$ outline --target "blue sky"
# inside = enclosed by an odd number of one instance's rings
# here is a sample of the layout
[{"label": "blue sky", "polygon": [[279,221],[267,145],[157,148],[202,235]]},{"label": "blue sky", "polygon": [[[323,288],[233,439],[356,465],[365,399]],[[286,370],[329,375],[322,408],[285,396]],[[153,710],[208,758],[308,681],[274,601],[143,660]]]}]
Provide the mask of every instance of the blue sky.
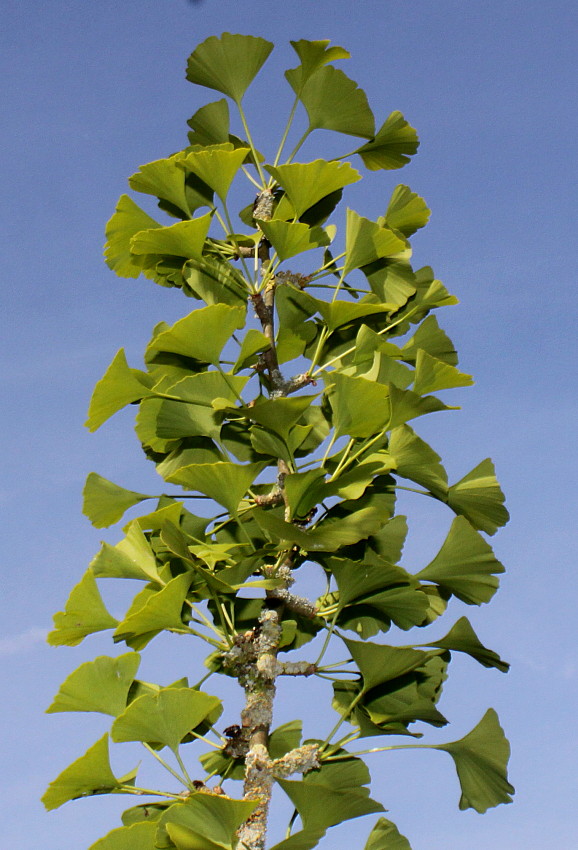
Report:
[{"label": "blue sky", "polygon": [[[6,847],[80,850],[114,827],[123,799],[92,798],[46,814],[37,800],[48,782],[105,731],[100,717],[42,714],[62,680],[80,662],[115,650],[99,636],[73,650],[47,648],[42,638],[104,536],[80,516],[81,488],[91,469],[136,491],[149,486],[155,473],[140,455],[127,412],[91,436],[82,426],[92,387],[122,344],[136,366],[153,324],[177,319],[193,306],[177,292],[114,277],[101,260],[104,224],[136,166],[172,153],[186,144],[186,119],[212,96],[184,81],[184,60],[202,39],[225,30],[263,35],[277,44],[249,105],[258,134],[270,138],[277,105],[287,103],[281,70],[296,63],[287,39],[328,38],[352,52],[343,69],[365,89],[378,119],[399,108],[420,133],[420,153],[404,171],[377,174],[356,207],[371,218],[381,214],[394,185],[402,181],[425,197],[433,211],[431,224],[414,239],[417,265],[428,263],[462,303],[438,316],[460,352],[460,368],[475,375],[476,386],[451,397],[463,410],[417,428],[442,455],[454,481],[488,455],[494,459],[513,519],[491,542],[509,570],[492,605],[468,614],[483,641],[513,663],[507,676],[456,660],[441,707],[453,725],[428,737],[431,742],[456,739],[473,727],[488,706],[496,708],[512,743],[511,778],[519,790],[514,804],[479,815],[457,811],[459,792],[450,759],[432,751],[398,752],[371,762],[375,793],[416,850],[533,850],[575,847],[575,721],[578,673],[575,651],[576,454],[571,422],[575,417],[576,72],[575,59],[576,5],[570,0],[418,0],[410,4],[368,0],[240,4],[234,0],[96,0],[90,4],[74,0],[4,0],[2,42],[2,305],[1,309],[2,461],[0,500],[3,516],[0,654],[3,678],[0,796]],[[407,510],[419,519],[405,556],[418,567],[439,531],[437,517],[408,501]],[[184,674],[179,643],[169,641],[152,650],[146,675],[163,682]],[[331,835],[325,848],[363,847],[370,819]],[[279,723],[303,714],[289,691],[280,704]],[[128,771],[130,756],[115,756],[114,766]]]}]

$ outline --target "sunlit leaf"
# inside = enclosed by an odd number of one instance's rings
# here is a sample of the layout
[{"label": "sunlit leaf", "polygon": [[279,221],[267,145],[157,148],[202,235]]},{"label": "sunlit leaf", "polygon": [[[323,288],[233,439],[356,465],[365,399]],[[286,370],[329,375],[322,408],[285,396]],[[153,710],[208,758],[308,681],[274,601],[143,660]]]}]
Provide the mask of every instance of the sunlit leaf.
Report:
[{"label": "sunlit leaf", "polygon": [[325,476],[322,470],[317,469],[313,469],[300,473],[292,473],[286,476],[284,483],[287,502],[290,509],[290,515],[289,519],[306,516],[317,501],[314,485],[324,480]]},{"label": "sunlit leaf", "polygon": [[397,387],[393,384],[389,384],[389,395],[392,411],[389,427],[394,428],[405,423],[414,418],[434,412],[460,409],[453,406],[446,405],[434,396],[421,396],[409,390],[404,390]]},{"label": "sunlit leaf", "polygon": [[178,575],[167,583],[165,587],[158,591],[150,590],[143,605],[135,610],[133,605],[124,620],[119,623],[113,637],[116,643],[123,640],[134,649],[141,649],[157,634],[162,630],[177,631],[186,631],[181,615],[183,604],[194,574],[192,572]]},{"label": "sunlit leaf", "polygon": [[144,822],[145,821],[126,826],[124,826],[113,830],[90,846],[89,850],[155,850],[156,846],[155,836],[157,827],[156,823]]},{"label": "sunlit leaf", "polygon": [[[185,175],[179,164],[179,160],[176,156],[170,158],[158,160],[139,167],[139,171],[129,178],[129,186],[136,191],[152,195],[168,202],[182,212],[183,216],[188,218],[192,211],[189,208],[185,191]],[[140,228],[141,231],[149,228],[145,226]]]},{"label": "sunlit leaf", "polygon": [[416,291],[415,276],[411,266],[407,259],[400,256],[394,259],[384,258],[370,263],[361,269],[367,278],[373,293],[377,295],[380,301],[401,306],[405,305]]},{"label": "sunlit leaf", "polygon": [[92,661],[82,664],[66,678],[46,713],[70,711],[94,711],[116,716],[124,710],[127,700],[128,692],[139,666],[140,660],[138,653],[131,652],[116,658],[101,655]]},{"label": "sunlit leaf", "polygon": [[231,848],[235,843],[237,829],[245,822],[258,804],[258,800],[236,800],[223,795],[199,792],[190,794],[186,801],[172,806],[160,817],[159,844],[162,839],[162,833],[169,825],[174,824],[188,829],[211,842],[224,848]]},{"label": "sunlit leaf", "polygon": [[235,411],[260,424],[286,441],[293,426],[300,420],[317,396],[300,396],[292,398],[274,398],[259,400],[252,407],[239,409]]},{"label": "sunlit leaf", "polygon": [[302,720],[293,720],[278,727],[270,734],[268,745],[269,754],[272,759],[280,758],[292,750],[300,746],[302,731]]},{"label": "sunlit leaf", "polygon": [[439,326],[435,316],[429,315],[420,325],[414,334],[404,345],[402,349],[402,357],[406,362],[415,363],[420,349],[450,365],[456,366],[458,361],[457,353],[451,340]]},{"label": "sunlit leaf", "polygon": [[418,349],[416,357],[414,391],[419,394],[424,394],[450,388],[470,386],[474,383],[471,375],[461,372],[452,365],[432,356],[422,349]]},{"label": "sunlit leaf", "polygon": [[153,395],[151,388],[152,381],[146,373],[129,367],[123,349],[120,348],[104,375],[97,383],[94,389],[90,403],[86,425],[90,431],[94,431],[116,412],[131,403]]},{"label": "sunlit leaf", "polygon": [[197,726],[221,704],[218,698],[192,688],[169,688],[161,689],[158,694],[144,694],[129,704],[113,723],[110,735],[114,741],[142,741],[152,744],[163,744],[176,752],[181,741],[189,731]]},{"label": "sunlit leaf", "polygon": [[311,41],[303,39],[297,41],[289,41],[298,55],[301,62],[300,68],[294,70],[300,72],[300,77],[295,74],[297,89],[298,93],[312,74],[325,64],[341,59],[350,58],[350,53],[342,47],[338,46],[330,46],[330,40],[323,40]]},{"label": "sunlit leaf", "polygon": [[497,590],[499,583],[496,575],[504,572],[504,567],[496,558],[490,546],[465,518],[459,516],[454,519],[448,535],[436,557],[422,570],[415,577],[419,579],[433,582],[448,590],[465,603],[478,605],[488,602]]},{"label": "sunlit leaf", "polygon": [[108,527],[122,518],[126,510],[144,500],[153,497],[134,491],[128,490],[104,478],[96,473],[92,472],[88,476],[83,491],[83,512],[90,520],[93,525],[98,528]]},{"label": "sunlit leaf", "polygon": [[250,149],[246,147],[234,149],[232,144],[229,151],[220,147],[190,152],[185,158],[179,160],[179,166],[193,173],[214,190],[221,200],[225,201],[231,184],[247,155]]},{"label": "sunlit leaf", "polygon": [[213,464],[194,464],[183,467],[170,477],[171,481],[192,490],[203,493],[222,505],[231,513],[236,513],[241,500],[256,477],[264,467],[265,463],[257,463],[242,465],[229,462],[218,462]]},{"label": "sunlit leaf", "polygon": [[197,46],[188,59],[186,77],[190,82],[219,91],[231,97],[235,102],[240,103],[246,90],[272,51],[273,44],[260,37],[227,33],[223,33],[221,37],[211,36]]},{"label": "sunlit leaf", "polygon": [[440,458],[434,450],[419,437],[415,433],[408,425],[401,425],[391,431],[388,449],[395,461],[397,474],[409,479],[425,487],[440,498],[446,498],[448,489],[447,474],[440,462]]},{"label": "sunlit leaf", "polygon": [[320,159],[307,163],[293,163],[276,166],[265,165],[266,169],[286,192],[292,206],[294,216],[298,218],[322,199],[340,189],[361,179],[361,175],[348,163],[329,162],[325,160]]},{"label": "sunlit leaf", "polygon": [[167,255],[188,258],[200,258],[213,215],[208,213],[197,218],[180,222],[166,227],[144,230],[135,234],[131,240],[130,245],[131,252],[136,255]]},{"label": "sunlit leaf", "polygon": [[238,306],[232,307],[225,304],[215,304],[194,311],[154,337],[147,349],[148,356],[158,352],[173,353],[196,359],[202,362],[217,364],[223,347],[234,331],[243,328],[245,321],[245,308]]},{"label": "sunlit leaf", "polygon": [[385,214],[385,224],[390,227],[401,232],[404,236],[408,237],[427,224],[431,213],[423,198],[416,193],[412,192],[408,186],[401,184],[394,189]]},{"label": "sunlit leaf", "polygon": [[42,799],[46,809],[51,810],[57,808],[67,801],[78,798],[117,791],[121,786],[120,782],[114,775],[110,766],[108,751],[108,734],[105,734],[78,759],[66,768],[49,786]]},{"label": "sunlit leaf", "polygon": [[390,257],[400,253],[406,248],[406,242],[390,229],[359,215],[354,210],[348,209],[346,224],[346,254],[344,270],[344,274],[385,257]]},{"label": "sunlit leaf", "polygon": [[59,612],[54,615],[54,629],[49,634],[47,638],[48,643],[53,646],[59,646],[63,645],[74,646],[80,643],[87,635],[100,631],[117,627],[118,621],[108,613],[105,607],[95,581],[94,575],[89,569],[78,584],[74,586],[67,601],[64,612]]},{"label": "sunlit leaf", "polygon": [[426,646],[437,647],[465,653],[469,655],[487,668],[495,668],[503,672],[507,672],[510,666],[507,662],[503,661],[498,654],[484,646],[480,641],[470,623],[466,617],[461,617],[450,630],[447,635],[440,639],[423,645]]},{"label": "sunlit leaf", "polygon": [[298,68],[286,71],[285,76],[305,107],[309,120],[309,130],[326,129],[358,137],[372,138],[375,131],[375,122],[364,91],[352,80],[340,70],[330,65],[326,65],[318,69],[302,86],[302,68]]},{"label": "sunlit leaf", "polygon": [[494,465],[490,459],[486,459],[455,484],[450,487],[447,501],[451,508],[458,514],[465,516],[474,527],[491,535],[508,522],[509,514],[504,505],[505,498],[496,478]]},{"label": "sunlit leaf", "polygon": [[381,817],[377,822],[371,832],[365,845],[364,850],[411,850],[411,846],[406,838],[400,834],[395,824],[385,818]]},{"label": "sunlit leaf", "polygon": [[160,583],[157,562],[149,542],[143,532],[138,520],[134,520],[129,524],[126,535],[120,542],[113,546],[105,542],[99,552],[91,562],[90,566],[94,575],[98,577],[127,578],[149,581]]},{"label": "sunlit leaf", "polygon": [[326,830],[322,829],[310,829],[308,830],[302,830],[274,845],[270,850],[312,850],[319,842],[325,834]]},{"label": "sunlit leaf", "polygon": [[462,793],[459,805],[460,810],[471,808],[483,814],[488,808],[511,802],[514,789],[507,779],[507,768],[510,752],[510,746],[499,723],[498,717],[494,709],[489,709],[474,729],[463,738],[458,741],[447,744],[436,745],[432,748],[443,750],[449,753],[454,761]]},{"label": "sunlit leaf", "polygon": [[306,251],[329,245],[330,237],[322,227],[310,227],[299,222],[287,222],[279,220],[260,221],[260,228],[275,250],[279,260],[283,261]]},{"label": "sunlit leaf", "polygon": [[204,256],[200,258],[189,259],[183,268],[182,273],[186,286],[196,297],[201,299],[208,305],[223,303],[233,306],[246,305],[248,293],[248,286],[242,274],[229,263],[214,257]]},{"label": "sunlit leaf", "polygon": [[127,195],[122,195],[119,200],[115,212],[107,224],[105,231],[107,240],[104,253],[107,265],[120,277],[137,278],[143,271],[141,263],[131,254],[130,245],[132,237],[138,232],[162,227],[143,210]]},{"label": "sunlit leaf", "polygon": [[365,165],[369,170],[390,169],[396,169],[402,167],[409,162],[409,157],[416,153],[419,143],[416,131],[405,119],[401,112],[395,110],[388,117],[375,136],[371,141],[355,151],[361,156]]},{"label": "sunlit leaf", "polygon": [[352,437],[363,438],[371,436],[386,428],[391,419],[391,406],[387,388],[359,377],[350,377],[334,371],[324,376],[327,387],[327,392],[333,415],[333,425],[336,436],[348,435]]}]

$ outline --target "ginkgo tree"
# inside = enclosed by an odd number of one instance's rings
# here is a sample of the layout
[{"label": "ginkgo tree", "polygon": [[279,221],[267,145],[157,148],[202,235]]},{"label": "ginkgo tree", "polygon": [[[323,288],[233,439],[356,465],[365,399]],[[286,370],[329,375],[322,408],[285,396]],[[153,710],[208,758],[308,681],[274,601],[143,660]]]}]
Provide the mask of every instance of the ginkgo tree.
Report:
[{"label": "ginkgo tree", "polygon": [[[153,218],[128,195],[122,196],[107,226],[106,262],[122,278],[144,277],[199,302],[176,323],[155,325],[141,368],[131,366],[120,349],[93,392],[87,424],[92,432],[127,405],[137,405],[136,435],[163,481],[158,494],[134,492],[91,472],[84,488],[84,512],[97,529],[111,526],[142,501],[147,512],[125,524],[120,542],[104,543],[55,619],[50,644],[71,646],[104,629],[127,651],[86,661],[66,678],[48,711],[100,712],[113,718],[110,730],[53,780],[43,798],[48,809],[91,794],[126,794],[136,803],[91,850],[263,850],[274,785],[280,786],[295,808],[285,836],[273,850],[310,850],[332,828],[349,819],[381,813],[385,805],[369,796],[370,773],[361,755],[428,745],[452,757],[461,789],[460,808],[481,811],[512,800],[506,769],[510,749],[494,710],[489,707],[469,735],[446,744],[415,743],[426,727],[448,724],[438,705],[452,654],[465,653],[483,666],[505,672],[509,665],[480,641],[466,616],[458,616],[443,637],[432,639],[427,627],[449,612],[491,601],[503,569],[487,540],[509,517],[489,458],[451,485],[439,456],[413,429],[413,419],[454,409],[437,394],[473,383],[459,368],[454,345],[438,324],[436,310],[458,303],[428,267],[412,268],[410,239],[430,218],[426,202],[406,185],[396,185],[378,220],[339,205],[345,192],[367,172],[398,170],[418,149],[417,131],[395,110],[377,127],[365,93],[334,62],[348,58],[347,50],[324,41],[291,41],[300,64],[284,73],[295,99],[272,158],[256,144],[244,107],[244,95],[274,46],[263,38],[225,33],[200,43],[188,59],[187,80],[225,96],[201,106],[189,121],[188,143],[181,151],[141,166],[128,182],[132,191],[155,197],[164,220]],[[400,564],[408,521],[395,511],[398,488],[414,490],[448,507],[445,541],[429,563],[409,569]],[[276,679],[289,676],[304,702],[313,676],[327,686],[327,735],[303,740],[302,719],[274,727]],[[141,653],[163,631],[182,636],[182,679],[158,685],[138,678]],[[109,762],[109,742],[137,742],[167,770],[167,788],[154,791],[138,779],[136,769],[117,777]],[[301,148],[319,128],[357,140],[343,155],[300,162]],[[367,826],[365,850],[406,850],[410,845],[391,821],[381,816]],[[120,622],[107,611],[99,589],[107,578],[126,579],[137,592]],[[245,696],[240,715],[211,693],[211,677],[236,679]],[[206,674],[200,683],[190,683],[191,644],[207,647]],[[306,589],[309,575],[324,578],[324,592],[315,600],[294,592],[296,578]],[[346,659],[328,664],[335,643]]]}]

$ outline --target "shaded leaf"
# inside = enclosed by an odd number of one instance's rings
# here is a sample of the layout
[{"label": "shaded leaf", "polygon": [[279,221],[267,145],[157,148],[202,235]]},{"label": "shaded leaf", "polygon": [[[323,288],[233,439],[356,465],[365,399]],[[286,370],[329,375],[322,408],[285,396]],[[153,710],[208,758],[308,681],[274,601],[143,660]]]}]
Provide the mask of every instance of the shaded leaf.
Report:
[{"label": "shaded leaf", "polygon": [[229,462],[218,462],[211,464],[194,464],[182,467],[167,479],[188,489],[203,493],[222,505],[231,513],[235,514],[241,500],[256,477],[265,466],[262,462],[242,465]]},{"label": "shaded leaf", "polygon": [[186,287],[198,298],[202,299],[208,305],[223,303],[233,306],[245,306],[248,294],[247,284],[241,273],[229,263],[217,258],[205,256],[189,259],[183,268],[182,272]]},{"label": "shaded leaf", "polygon": [[114,775],[110,766],[108,751],[108,734],[105,734],[78,759],[71,764],[54,780],[50,784],[42,799],[47,811],[57,808],[67,801],[81,797],[113,792],[121,788],[121,782]]},{"label": "shaded leaf", "polygon": [[294,71],[300,71],[300,76],[295,80],[299,92],[303,86],[307,81],[318,69],[324,65],[337,60],[346,58],[350,58],[350,53],[342,47],[338,46],[329,47],[331,40],[323,40],[311,41],[303,39],[297,41],[289,41],[298,55],[301,62],[300,68]]},{"label": "shaded leaf", "polygon": [[98,528],[108,527],[122,518],[126,510],[144,500],[152,497],[148,495],[128,490],[106,479],[94,472],[88,474],[83,491],[83,514],[88,517],[92,524]]},{"label": "shaded leaf", "polygon": [[240,350],[232,370],[234,375],[244,368],[256,365],[258,361],[257,355],[267,350],[271,347],[271,341],[260,331],[252,328],[248,330],[243,339]]},{"label": "shaded leaf", "polygon": [[419,437],[415,433],[409,426],[405,424],[392,429],[389,441],[388,448],[395,462],[397,474],[403,477],[422,485],[439,498],[445,499],[448,490],[447,473],[440,462],[440,458],[434,450]]},{"label": "shaded leaf", "polygon": [[432,747],[448,752],[453,757],[462,792],[459,806],[461,810],[472,808],[483,814],[488,808],[511,802],[514,789],[507,779],[507,765],[510,753],[510,746],[499,723],[498,717],[494,709],[489,709],[474,729],[459,741]]},{"label": "shaded leaf", "polygon": [[464,652],[469,655],[487,668],[495,668],[503,672],[507,672],[510,666],[507,662],[503,661],[498,654],[484,646],[480,641],[470,623],[466,617],[461,617],[450,630],[446,636],[436,641],[422,645],[443,648],[448,650]]},{"label": "shaded leaf", "polygon": [[192,688],[162,688],[157,694],[145,694],[132,701],[116,719],[111,727],[111,737],[115,742],[132,741],[142,741],[150,744],[167,746],[175,753],[184,736],[196,727],[216,709],[221,705],[218,698]]},{"label": "shaded leaf", "polygon": [[354,641],[347,639],[343,639],[360,671],[363,677],[363,690],[367,691],[383,683],[399,677],[420,667],[426,659],[426,653],[411,649],[398,648],[375,643]]},{"label": "shaded leaf", "polygon": [[66,678],[46,713],[70,711],[94,711],[116,716],[125,710],[129,689],[138,669],[140,661],[138,653],[131,652],[116,658],[101,655],[92,661],[82,664]]},{"label": "shaded leaf", "polygon": [[186,77],[190,82],[219,91],[231,97],[235,102],[240,103],[245,92],[273,49],[273,44],[262,38],[245,35],[223,33],[221,37],[211,36],[197,46],[188,59]]},{"label": "shaded leaf", "polygon": [[364,850],[411,850],[410,844],[404,836],[400,834],[395,824],[387,819],[382,817],[377,822],[369,836],[364,848]]},{"label": "shaded leaf", "polygon": [[504,573],[504,567],[496,558],[490,546],[465,518],[459,516],[454,519],[448,535],[436,557],[421,571],[415,577],[421,580],[432,581],[449,591],[465,603],[479,605],[489,601],[496,591],[499,584],[496,574]]},{"label": "shaded leaf", "polygon": [[319,842],[325,834],[326,830],[322,829],[310,829],[308,830],[302,830],[274,845],[270,850],[312,850]]},{"label": "shaded leaf", "polygon": [[247,819],[258,804],[258,800],[238,800],[214,794],[199,792],[190,794],[185,802],[176,804],[167,809],[160,819],[159,846],[162,835],[162,831],[172,825],[177,825],[188,829],[213,843],[225,848],[230,848],[235,844],[236,831]]},{"label": "shaded leaf", "polygon": [[181,167],[191,171],[205,183],[212,188],[223,202],[225,201],[230,187],[233,180],[250,150],[248,146],[235,149],[231,143],[229,151],[221,146],[192,152],[178,162]]},{"label": "shaded leaf", "polygon": [[117,627],[118,621],[107,612],[98,589],[94,576],[89,569],[78,584],[74,586],[67,601],[64,612],[59,612],[54,615],[54,629],[48,635],[47,640],[50,645],[55,646],[67,645],[74,646],[80,643],[88,634]]},{"label": "shaded leaf", "polygon": [[409,157],[416,153],[419,143],[416,131],[405,119],[401,112],[395,110],[388,117],[375,136],[371,141],[355,151],[361,156],[365,165],[369,170],[389,169],[396,169],[402,167],[409,162]]},{"label": "shaded leaf", "polygon": [[228,103],[225,99],[221,100],[207,104],[196,111],[187,123],[194,132],[189,134],[190,145],[196,144],[205,146],[229,142],[229,123],[230,119]]},{"label": "shaded leaf", "polygon": [[508,522],[509,514],[504,505],[505,498],[496,478],[494,465],[489,458],[483,461],[459,481],[450,487],[447,500],[450,507],[457,513],[466,517],[474,527],[491,535]]},{"label": "shaded leaf", "polygon": [[[187,219],[192,211],[189,207],[185,191],[185,175],[179,164],[179,156],[157,160],[139,167],[139,171],[129,178],[129,185],[133,190],[152,195],[168,202],[179,210]],[[149,229],[148,225],[139,228],[140,231]]]}]

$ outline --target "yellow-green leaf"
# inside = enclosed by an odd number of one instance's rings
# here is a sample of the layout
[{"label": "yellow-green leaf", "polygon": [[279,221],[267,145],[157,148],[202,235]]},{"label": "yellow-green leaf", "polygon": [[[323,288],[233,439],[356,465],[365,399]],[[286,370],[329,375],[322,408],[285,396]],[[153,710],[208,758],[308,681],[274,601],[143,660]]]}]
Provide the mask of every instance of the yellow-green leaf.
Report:
[{"label": "yellow-green leaf", "polygon": [[63,645],[74,646],[80,643],[88,634],[117,627],[118,621],[107,612],[98,589],[94,576],[89,569],[78,584],[74,586],[67,601],[64,612],[59,612],[54,615],[54,629],[49,634],[47,638],[48,643],[53,646],[59,646]]}]

